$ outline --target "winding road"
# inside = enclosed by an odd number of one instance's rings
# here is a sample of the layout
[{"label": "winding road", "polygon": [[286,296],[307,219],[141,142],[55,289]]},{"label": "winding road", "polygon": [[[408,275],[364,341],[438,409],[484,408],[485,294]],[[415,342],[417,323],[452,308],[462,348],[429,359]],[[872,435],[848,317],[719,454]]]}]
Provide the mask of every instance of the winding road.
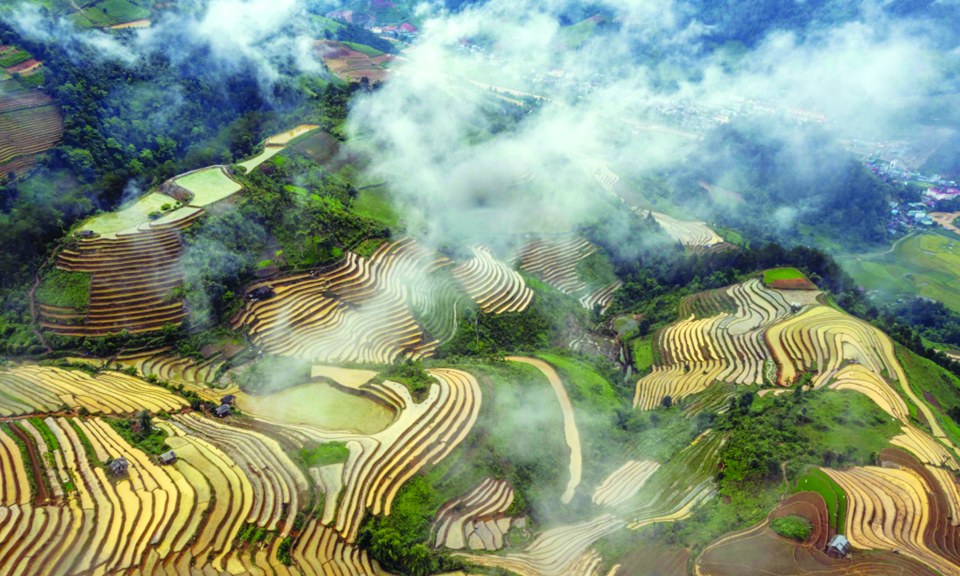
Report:
[{"label": "winding road", "polygon": [[887,250],[882,252],[878,252],[858,254],[848,254],[835,256],[835,259],[846,258],[857,258],[855,259],[871,258],[888,255],[893,252],[900,243],[918,234],[918,232],[911,232],[911,233],[903,237],[896,242]]},{"label": "winding road", "polygon": [[570,463],[570,479],[561,498],[562,503],[567,504],[571,501],[581,480],[582,468],[582,456],[579,435],[575,422],[573,408],[562,382],[553,367],[542,360],[526,357],[508,356],[505,360],[528,364],[540,370],[548,380],[559,400],[564,420],[564,431],[566,441],[571,450]]}]

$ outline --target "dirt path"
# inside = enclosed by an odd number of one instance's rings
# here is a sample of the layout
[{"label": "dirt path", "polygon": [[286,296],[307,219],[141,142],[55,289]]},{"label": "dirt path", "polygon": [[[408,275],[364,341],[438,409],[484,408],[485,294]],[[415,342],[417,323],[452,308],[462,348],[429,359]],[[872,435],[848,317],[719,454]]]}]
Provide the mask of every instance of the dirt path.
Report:
[{"label": "dirt path", "polygon": [[47,344],[41,332],[36,329],[36,324],[37,322],[35,308],[35,292],[40,283],[39,270],[35,275],[35,283],[29,292],[29,302],[31,317],[31,328],[33,332],[39,339],[41,343],[46,349],[46,353],[52,353],[53,349]]},{"label": "dirt path", "polygon": [[881,252],[858,254],[848,254],[835,256],[835,259],[846,258],[854,258],[860,260],[866,258],[866,259],[887,255],[893,252],[900,243],[918,234],[917,232],[912,232],[895,242],[888,250]]},{"label": "dirt path", "polygon": [[565,389],[558,375],[552,366],[541,360],[532,358],[511,356],[505,360],[524,363],[533,366],[542,372],[547,378],[557,396],[563,414],[565,439],[571,450],[570,463],[570,479],[560,501],[567,505],[573,498],[575,491],[581,480],[582,466],[582,456],[579,436],[575,421],[573,408]]}]

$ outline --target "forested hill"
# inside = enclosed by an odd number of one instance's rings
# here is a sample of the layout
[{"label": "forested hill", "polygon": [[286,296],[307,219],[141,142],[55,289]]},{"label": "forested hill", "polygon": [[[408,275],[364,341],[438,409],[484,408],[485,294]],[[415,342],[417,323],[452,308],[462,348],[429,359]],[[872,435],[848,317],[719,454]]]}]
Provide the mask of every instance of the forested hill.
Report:
[{"label": "forested hill", "polygon": [[[708,134],[697,150],[689,157],[676,177],[677,202],[699,210],[704,217],[713,217],[720,224],[742,230],[749,238],[797,243],[817,244],[818,239],[848,247],[883,243],[887,240],[886,223],[888,211],[887,197],[895,192],[894,187],[882,182],[842,148],[834,138],[818,129],[798,128],[779,134],[771,134],[768,127],[747,123],[724,126]],[[737,192],[743,200],[713,201],[709,192],[701,183],[718,184]]]}]

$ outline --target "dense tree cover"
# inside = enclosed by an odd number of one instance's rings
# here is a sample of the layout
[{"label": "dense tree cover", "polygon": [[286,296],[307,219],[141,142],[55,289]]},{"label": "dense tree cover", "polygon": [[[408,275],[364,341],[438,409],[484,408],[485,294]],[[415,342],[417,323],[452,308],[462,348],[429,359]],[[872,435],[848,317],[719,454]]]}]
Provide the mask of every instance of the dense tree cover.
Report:
[{"label": "dense tree cover", "polygon": [[929,341],[956,346],[960,346],[960,315],[939,302],[924,298],[914,298],[902,304],[891,305],[888,310],[893,316],[897,322],[914,327],[921,336]]},{"label": "dense tree cover", "polygon": [[382,52],[395,54],[399,52],[395,45],[389,41],[357,24],[351,23],[341,19],[334,20],[342,26],[331,32],[325,29],[324,34],[325,38],[341,41],[357,43],[372,47]]},{"label": "dense tree cover", "polygon": [[804,517],[788,515],[771,521],[770,527],[774,532],[784,537],[799,541],[804,542],[811,536],[813,531],[807,520]]},{"label": "dense tree cover", "polygon": [[[896,192],[893,186],[883,183],[851,155],[844,151],[836,139],[818,128],[801,127],[787,129],[786,133],[774,133],[769,124],[745,121],[725,125],[709,133],[697,151],[691,155],[673,177],[675,193],[671,200],[715,221],[722,226],[738,229],[748,240],[777,241],[788,244],[803,242],[810,244],[830,242],[852,247],[882,243],[887,240],[886,225],[889,213],[886,197]],[[745,201],[714,203],[701,182],[724,185],[740,194]]]}]

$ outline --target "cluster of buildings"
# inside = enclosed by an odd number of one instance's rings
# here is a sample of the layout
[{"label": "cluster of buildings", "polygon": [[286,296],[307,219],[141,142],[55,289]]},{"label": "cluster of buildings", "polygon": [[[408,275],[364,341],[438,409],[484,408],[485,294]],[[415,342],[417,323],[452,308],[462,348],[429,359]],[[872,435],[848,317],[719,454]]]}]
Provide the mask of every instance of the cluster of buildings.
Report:
[{"label": "cluster of buildings", "polygon": [[935,223],[925,210],[929,206],[922,202],[909,203],[901,206],[895,201],[890,201],[890,218],[887,229],[888,233],[893,234],[897,232],[898,226],[903,226],[908,228],[918,226],[932,227]]},{"label": "cluster of buildings", "polygon": [[[941,178],[941,174],[925,175],[917,171],[912,171],[900,166],[897,160],[888,162],[884,162],[880,159],[879,154],[875,152],[873,156],[867,160],[867,164],[870,170],[882,178],[885,182],[890,179],[906,182],[918,182],[941,187],[939,188],[929,188],[936,191],[930,194],[943,194],[945,190],[955,190],[956,182],[952,180],[946,180]],[[935,198],[938,200],[944,198]]]}]

